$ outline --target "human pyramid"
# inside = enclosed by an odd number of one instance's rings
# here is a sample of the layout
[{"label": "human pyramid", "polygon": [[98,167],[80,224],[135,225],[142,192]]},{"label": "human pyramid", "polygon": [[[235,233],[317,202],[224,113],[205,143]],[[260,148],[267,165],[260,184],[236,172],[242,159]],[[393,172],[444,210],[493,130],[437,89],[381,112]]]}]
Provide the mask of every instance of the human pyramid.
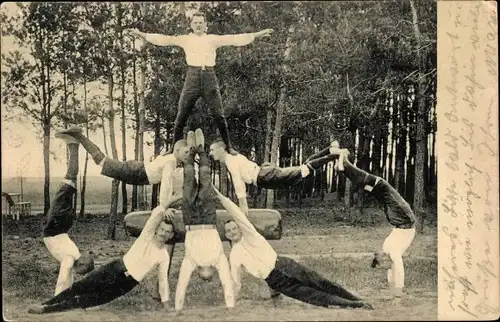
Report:
[{"label": "human pyramid", "polygon": [[[306,303],[329,308],[344,307],[374,309],[370,303],[307,267],[289,258],[278,255],[266,239],[256,229],[247,217],[246,183],[269,189],[275,189],[299,184],[313,172],[329,162],[336,161],[336,170],[341,171],[356,185],[361,185],[387,206],[386,216],[393,229],[380,250],[374,254],[371,266],[387,269],[387,279],[392,292],[392,303],[397,305],[403,293],[404,277],[403,254],[410,245],[415,235],[415,217],[409,205],[387,181],[355,167],[348,159],[349,151],[340,148],[337,141],[309,158],[301,166],[281,168],[269,163],[258,165],[235,151],[230,142],[217,79],[214,69],[217,48],[223,46],[245,46],[260,37],[269,36],[273,31],[268,29],[254,33],[221,36],[206,34],[206,18],[202,13],[195,13],[191,21],[192,33],[188,35],[172,36],[144,33],[134,29],[127,32],[158,46],[180,45],[185,51],[188,70],[180,98],[174,130],[174,145],[170,151],[147,164],[133,160],[122,162],[108,157],[78,128],[72,128],[56,133],[55,137],[65,141],[69,149],[70,157],[66,176],[49,209],[43,233],[43,240],[51,255],[61,263],[54,297],[38,305],[31,306],[28,311],[34,315],[103,305],[127,293],[140,283],[149,272],[157,268],[160,298],[165,308],[171,308],[168,278],[172,251],[167,251],[165,242],[172,239],[174,232],[172,203],[182,199],[182,214],[186,232],[184,257],[181,266],[176,290],[174,307],[177,314],[181,314],[189,281],[195,270],[203,280],[210,280],[217,270],[223,288],[226,308],[234,308],[241,286],[241,266],[252,275],[265,281],[271,290],[273,298],[283,294]],[[82,254],[67,233],[72,225],[72,200],[75,193],[78,170],[78,152],[80,144],[90,154],[95,163],[101,167],[101,174],[134,185],[162,184],[160,202],[153,210],[139,236],[125,255],[94,270],[94,264],[91,256]],[[183,138],[183,129],[196,101],[201,96],[212,107],[222,140],[212,142],[209,153],[205,149],[205,140],[202,130],[188,131],[186,139]],[[211,181],[209,156],[225,164],[230,172],[239,205],[220,193]],[[232,218],[224,224],[225,236],[232,244],[229,260],[224,253],[221,239],[216,227],[216,209],[219,202]],[[172,184],[178,163],[182,164],[183,182],[181,191]],[[87,275],[73,284],[74,273]],[[198,172],[195,167],[196,154],[199,158]]]}]

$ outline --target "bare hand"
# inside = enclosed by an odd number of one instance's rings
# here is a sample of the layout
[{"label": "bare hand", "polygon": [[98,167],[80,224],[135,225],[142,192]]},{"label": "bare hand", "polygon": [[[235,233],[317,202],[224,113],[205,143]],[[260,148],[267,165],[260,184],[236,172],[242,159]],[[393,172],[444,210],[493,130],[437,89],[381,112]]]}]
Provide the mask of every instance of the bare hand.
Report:
[{"label": "bare hand", "polygon": [[129,29],[126,29],[122,32],[126,35],[133,36],[140,36],[141,32],[138,29],[134,28],[127,28]]},{"label": "bare hand", "polygon": [[167,209],[164,214],[164,217],[169,220],[172,221],[174,219],[175,213],[172,209]]},{"label": "bare hand", "polygon": [[275,31],[272,29],[266,29],[261,31],[260,30],[259,35],[261,37],[268,37]]}]

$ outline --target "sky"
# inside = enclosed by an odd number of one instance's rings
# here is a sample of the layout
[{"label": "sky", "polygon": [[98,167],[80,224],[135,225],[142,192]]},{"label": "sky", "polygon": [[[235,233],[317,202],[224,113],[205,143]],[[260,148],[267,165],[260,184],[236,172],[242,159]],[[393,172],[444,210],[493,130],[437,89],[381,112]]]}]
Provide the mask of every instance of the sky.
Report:
[{"label": "sky", "polygon": [[[44,177],[43,142],[41,135],[41,129],[34,126],[29,118],[24,117],[14,120],[6,120],[5,108],[2,104],[1,113],[1,141],[2,177],[10,177],[22,175],[26,177]],[[66,157],[65,144],[60,140],[54,138],[52,132],[50,166],[51,176],[64,176],[66,171]],[[88,86],[88,101],[94,97],[105,102],[107,91],[106,86],[95,82]],[[1,36],[1,55],[6,54],[11,51],[18,49],[29,57],[27,50],[19,47],[14,44],[12,37]],[[115,133],[117,142],[118,154],[122,155],[121,147],[122,143],[120,131],[121,119],[117,116],[115,122]],[[129,158],[134,156],[134,140],[131,129],[127,136],[127,154]],[[102,129],[90,134],[90,139],[103,149],[103,138]],[[17,5],[3,2],[0,9],[10,15],[16,14]],[[89,162],[88,171],[89,176],[100,175],[100,168],[92,162]],[[144,152],[146,163],[153,154],[153,147],[144,144]],[[85,150],[80,147],[80,164],[83,168],[85,156]],[[152,141],[151,133],[144,133],[145,141]],[[77,95],[83,98],[83,88],[77,88]],[[109,146],[109,127],[106,123],[106,131],[108,135],[108,148]]]}]

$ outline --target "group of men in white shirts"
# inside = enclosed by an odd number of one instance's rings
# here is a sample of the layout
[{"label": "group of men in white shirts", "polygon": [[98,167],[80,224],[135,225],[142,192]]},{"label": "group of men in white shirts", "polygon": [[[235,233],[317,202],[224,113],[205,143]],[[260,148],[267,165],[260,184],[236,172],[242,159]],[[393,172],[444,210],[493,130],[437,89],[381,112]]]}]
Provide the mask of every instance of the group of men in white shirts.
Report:
[{"label": "group of men in white shirts", "polygon": [[[44,241],[48,251],[62,263],[54,297],[40,304],[29,307],[29,312],[40,314],[103,305],[127,293],[140,283],[149,272],[158,267],[159,291],[161,301],[166,308],[171,307],[168,275],[173,248],[167,249],[165,242],[171,240],[174,233],[172,203],[182,199],[182,213],[186,232],[184,258],[181,265],[175,296],[175,311],[180,314],[183,309],[186,292],[192,273],[196,271],[201,278],[208,281],[217,270],[223,289],[227,308],[234,308],[241,286],[241,266],[254,276],[265,281],[275,296],[282,294],[310,304],[325,307],[347,307],[373,309],[371,304],[307,267],[291,259],[278,255],[266,239],[259,234],[247,217],[248,209],[246,185],[251,184],[268,189],[277,189],[299,184],[312,173],[329,162],[336,161],[336,168],[344,173],[354,184],[362,185],[388,206],[387,219],[394,226],[381,251],[374,253],[372,267],[380,267],[388,270],[387,278],[392,291],[394,304],[400,300],[404,283],[404,271],[402,256],[411,243],[415,233],[415,217],[408,204],[384,179],[367,173],[353,166],[348,159],[349,151],[340,148],[336,141],[329,146],[307,159],[302,166],[281,168],[269,163],[258,165],[237,152],[231,146],[222,107],[218,84],[214,71],[216,48],[227,45],[240,46],[249,44],[256,38],[270,35],[270,29],[251,34],[217,36],[206,34],[206,22],[204,15],[194,14],[191,24],[194,34],[182,36],[168,36],[144,33],[134,30],[128,32],[156,45],[176,45],[184,49],[189,67],[181,97],[175,127],[173,150],[148,164],[132,160],[123,162],[109,158],[77,128],[60,131],[55,136],[67,142],[70,153],[68,174],[49,211],[44,232]],[[82,255],[67,233],[71,225],[71,200],[75,191],[79,144],[83,147],[102,169],[101,174],[135,186],[161,183],[160,203],[154,209],[140,235],[125,255],[93,270],[93,260],[87,255]],[[209,154],[205,149],[205,140],[201,130],[189,131],[186,139],[181,138],[186,119],[200,95],[214,110],[222,140],[211,143]],[[223,195],[212,185],[208,156],[226,165],[234,185],[239,206]],[[224,225],[226,239],[231,241],[232,249],[228,259],[224,253],[220,236],[216,229],[216,209],[219,202],[233,218]],[[75,273],[88,274],[74,284],[72,280]],[[173,184],[180,176],[183,182],[182,189],[175,189]],[[196,154],[199,158],[198,173],[194,167]]]}]

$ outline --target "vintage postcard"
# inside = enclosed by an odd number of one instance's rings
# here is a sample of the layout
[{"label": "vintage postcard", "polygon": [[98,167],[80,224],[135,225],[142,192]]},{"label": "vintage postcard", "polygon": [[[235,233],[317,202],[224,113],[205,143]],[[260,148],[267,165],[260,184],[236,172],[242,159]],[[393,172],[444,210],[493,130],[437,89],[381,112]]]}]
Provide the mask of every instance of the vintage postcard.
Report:
[{"label": "vintage postcard", "polygon": [[3,317],[9,321],[123,321],[131,320],[154,321],[251,321],[496,320],[500,313],[499,246],[498,49],[497,2],[487,1],[390,0],[386,1],[297,1],[101,2],[4,2],[1,6],[2,283]]}]

